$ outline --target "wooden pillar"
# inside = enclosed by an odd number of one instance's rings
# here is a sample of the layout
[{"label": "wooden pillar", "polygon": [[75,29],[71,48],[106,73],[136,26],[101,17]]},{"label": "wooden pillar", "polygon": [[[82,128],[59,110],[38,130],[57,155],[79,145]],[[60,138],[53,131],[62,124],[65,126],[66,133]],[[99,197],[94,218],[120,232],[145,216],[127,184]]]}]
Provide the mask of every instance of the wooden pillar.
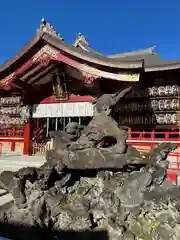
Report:
[{"label": "wooden pillar", "polygon": [[26,155],[29,155],[31,152],[31,124],[32,123],[28,122],[25,124],[24,133],[24,149],[23,153]]}]

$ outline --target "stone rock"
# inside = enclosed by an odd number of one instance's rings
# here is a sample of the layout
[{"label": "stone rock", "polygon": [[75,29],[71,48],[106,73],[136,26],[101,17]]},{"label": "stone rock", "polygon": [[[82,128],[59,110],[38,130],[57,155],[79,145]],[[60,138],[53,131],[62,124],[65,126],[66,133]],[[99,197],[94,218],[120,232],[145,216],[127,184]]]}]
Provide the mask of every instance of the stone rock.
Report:
[{"label": "stone rock", "polygon": [[0,214],[0,219],[5,222],[18,222],[22,224],[34,225],[43,228],[70,231],[68,230],[96,232],[98,230],[107,230],[110,240],[170,240],[180,240],[180,188],[168,180],[166,172],[168,165],[167,157],[169,153],[177,147],[175,144],[163,143],[158,146],[147,154],[141,154],[134,148],[127,145],[127,132],[119,127],[115,120],[111,117],[111,108],[132,88],[128,88],[115,94],[110,94],[102,95],[95,103],[95,115],[91,122],[85,127],[80,129],[77,123],[70,124],[67,128],[67,132],[55,132],[50,136],[54,138],[54,149],[47,152],[46,156],[47,162],[39,168],[23,168],[15,173],[7,172],[3,172],[0,176],[0,186],[8,191],[12,193],[15,201],[1,209]]}]

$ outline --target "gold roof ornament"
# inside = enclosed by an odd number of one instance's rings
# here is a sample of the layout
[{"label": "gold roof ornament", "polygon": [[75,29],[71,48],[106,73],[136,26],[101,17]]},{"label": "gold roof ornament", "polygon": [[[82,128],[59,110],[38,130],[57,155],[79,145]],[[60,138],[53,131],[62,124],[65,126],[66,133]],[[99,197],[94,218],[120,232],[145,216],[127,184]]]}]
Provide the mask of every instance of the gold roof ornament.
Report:
[{"label": "gold roof ornament", "polygon": [[87,45],[88,46],[89,46],[89,42],[88,41],[85,37],[81,32],[79,32],[76,37],[74,44],[75,48],[76,47],[81,43],[83,43]]},{"label": "gold roof ornament", "polygon": [[45,23],[46,22],[44,17],[43,19],[42,17],[41,22],[41,23]]}]

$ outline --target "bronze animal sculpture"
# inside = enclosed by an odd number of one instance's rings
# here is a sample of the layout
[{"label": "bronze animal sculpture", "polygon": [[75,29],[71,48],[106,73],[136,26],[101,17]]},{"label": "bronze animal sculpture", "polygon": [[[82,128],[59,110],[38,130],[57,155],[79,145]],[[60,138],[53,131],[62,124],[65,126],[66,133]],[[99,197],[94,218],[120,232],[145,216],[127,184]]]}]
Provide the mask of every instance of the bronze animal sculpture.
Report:
[{"label": "bronze animal sculpture", "polygon": [[106,229],[109,235],[112,240],[120,239],[125,240],[151,240],[160,239],[167,240],[171,239],[176,240],[180,239],[180,197],[180,189],[167,179],[166,172],[168,165],[167,157],[169,153],[177,148],[176,144],[166,143],[161,144],[144,156],[135,149],[126,144],[127,132],[123,129],[119,128],[117,123],[111,116],[111,109],[127,92],[131,91],[131,87],[115,94],[103,95],[94,103],[95,111],[95,115],[89,124],[82,129],[78,129],[78,125],[74,124],[72,128],[66,132],[56,132],[51,134],[54,139],[54,148],[46,154],[46,163],[39,168],[24,168],[14,173],[8,172],[1,173],[0,179],[1,185],[14,195],[14,201],[13,205],[0,211],[0,218],[4,221],[17,221],[41,227],[69,230],[83,230],[96,231],[99,229]]}]

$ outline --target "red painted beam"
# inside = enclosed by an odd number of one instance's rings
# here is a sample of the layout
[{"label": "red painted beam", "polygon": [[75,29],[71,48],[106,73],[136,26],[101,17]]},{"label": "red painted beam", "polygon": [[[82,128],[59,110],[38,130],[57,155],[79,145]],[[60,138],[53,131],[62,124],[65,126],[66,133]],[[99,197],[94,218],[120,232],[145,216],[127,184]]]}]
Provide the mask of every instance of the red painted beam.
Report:
[{"label": "red painted beam", "polygon": [[[95,98],[91,96],[83,96],[71,94],[68,99],[67,102],[90,102],[94,100],[95,100]],[[56,103],[57,101],[56,102],[56,98],[55,96],[51,96],[49,97],[48,97],[44,99],[40,102],[41,104],[44,103],[44,104],[51,103]]]}]

